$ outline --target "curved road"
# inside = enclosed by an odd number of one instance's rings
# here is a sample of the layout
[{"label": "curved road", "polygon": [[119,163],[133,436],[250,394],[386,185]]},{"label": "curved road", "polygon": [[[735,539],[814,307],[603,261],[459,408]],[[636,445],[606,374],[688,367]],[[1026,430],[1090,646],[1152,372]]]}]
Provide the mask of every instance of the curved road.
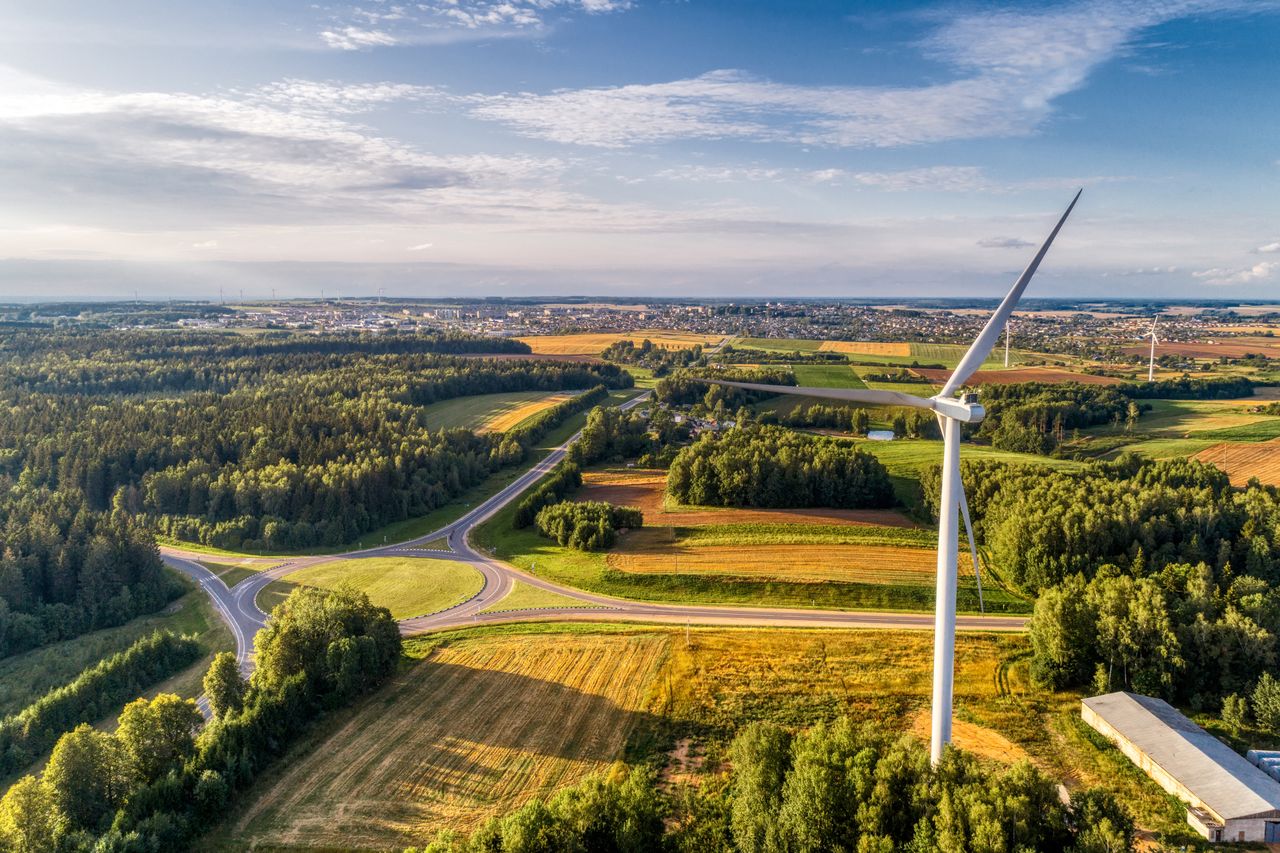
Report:
[{"label": "curved road", "polygon": [[[580,431],[495,495],[446,526],[410,541],[333,555],[279,558],[272,567],[245,579],[230,589],[212,572],[197,561],[211,556],[162,546],[162,558],[169,565],[194,579],[209,595],[236,638],[238,660],[246,674],[252,667],[253,636],[266,624],[267,616],[256,604],[257,594],[270,582],[307,567],[338,560],[385,556],[411,556],[444,558],[469,564],[482,574],[485,586],[472,598],[445,611],[400,621],[401,633],[407,635],[470,625],[530,620],[631,621],[789,627],[933,629],[932,613],[837,611],[802,609],[772,609],[740,606],[720,607],[664,604],[618,599],[555,584],[495,559],[473,548],[467,539],[471,531],[506,506],[561,461],[580,435]],[[506,596],[517,581],[582,602],[575,606],[482,613]],[[961,615],[957,626],[963,630],[1022,630],[1026,619],[1015,617]],[[421,546],[444,537],[452,551],[427,550]],[[619,408],[630,409],[646,401],[650,392],[641,393]]]}]

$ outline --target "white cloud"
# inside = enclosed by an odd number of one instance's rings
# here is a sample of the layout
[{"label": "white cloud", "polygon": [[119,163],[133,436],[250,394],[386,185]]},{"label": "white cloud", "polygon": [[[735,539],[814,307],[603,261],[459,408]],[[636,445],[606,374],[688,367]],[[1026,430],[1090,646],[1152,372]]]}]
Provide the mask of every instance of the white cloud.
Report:
[{"label": "white cloud", "polygon": [[433,247],[434,243],[428,242],[406,247],[406,251],[417,252],[429,249]]},{"label": "white cloud", "polygon": [[206,240],[191,244],[191,247],[195,249],[209,249],[218,248],[219,244],[218,240]]},{"label": "white cloud", "polygon": [[630,9],[631,0],[423,0],[415,3],[365,5],[339,9],[330,15],[330,26],[320,32],[320,38],[328,47],[345,50],[353,50],[396,45],[427,43],[499,35],[535,35],[544,31],[549,25],[552,12],[601,14]]},{"label": "white cloud", "polygon": [[400,40],[385,31],[364,29],[354,26],[347,26],[338,29],[321,31],[320,37],[327,46],[338,49],[350,51],[359,50],[365,48],[396,45]]},{"label": "white cloud", "polygon": [[1275,253],[1280,252],[1280,242],[1274,242],[1257,247],[1256,251],[1260,253]]},{"label": "white cloud", "polygon": [[1215,268],[1192,273],[1194,277],[1204,280],[1206,284],[1219,285],[1247,284],[1259,281],[1270,279],[1275,272],[1280,269],[1280,262],[1261,262],[1248,268],[1235,270],[1222,268]]},{"label": "white cloud", "polygon": [[1057,10],[964,12],[946,21],[920,46],[928,55],[951,66],[958,76],[952,81],[915,86],[804,86],[757,78],[741,70],[725,69],[671,82],[557,91],[544,94],[524,92],[474,97],[473,114],[481,118],[503,123],[523,134],[565,143],[610,148],[693,139],[734,139],[857,148],[891,147],[980,138],[1019,136],[1031,133],[1050,115],[1053,100],[1080,87],[1095,68],[1119,55],[1146,28],[1183,16],[1255,8],[1241,0],[1095,0]]}]

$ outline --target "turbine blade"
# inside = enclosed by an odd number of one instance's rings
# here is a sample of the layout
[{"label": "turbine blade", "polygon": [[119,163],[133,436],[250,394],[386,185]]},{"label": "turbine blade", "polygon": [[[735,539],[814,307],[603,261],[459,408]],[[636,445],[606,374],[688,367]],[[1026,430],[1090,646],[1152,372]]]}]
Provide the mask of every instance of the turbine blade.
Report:
[{"label": "turbine blade", "polygon": [[847,389],[824,387],[786,386],[751,383],[696,377],[691,377],[697,381],[717,385],[774,394],[786,394],[864,403],[881,406],[900,406],[932,410],[936,406],[932,400],[900,392],[868,389]]},{"label": "turbine blade", "polygon": [[978,369],[994,347],[1000,332],[1016,305],[1082,193],[1080,189],[1035,256],[1007,294],[953,372],[938,396],[949,397]]},{"label": "turbine blade", "polygon": [[974,568],[981,613],[985,612],[978,554],[972,528],[965,490],[962,479],[959,487],[960,503],[960,508],[970,549],[972,561]]}]

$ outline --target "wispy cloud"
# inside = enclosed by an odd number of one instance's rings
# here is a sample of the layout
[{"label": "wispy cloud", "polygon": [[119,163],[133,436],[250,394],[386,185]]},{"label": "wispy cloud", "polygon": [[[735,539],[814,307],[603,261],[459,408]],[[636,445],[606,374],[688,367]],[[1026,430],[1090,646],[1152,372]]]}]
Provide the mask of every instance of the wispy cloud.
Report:
[{"label": "wispy cloud", "polygon": [[1275,253],[1280,252],[1280,242],[1273,242],[1258,247],[1256,251],[1260,253]]},{"label": "wispy cloud", "polygon": [[502,123],[526,135],[577,145],[615,148],[680,140],[733,139],[858,148],[892,147],[968,139],[1019,136],[1034,132],[1050,114],[1054,100],[1079,88],[1093,70],[1122,53],[1143,30],[1178,17],[1258,8],[1241,0],[1096,0],[1054,10],[964,12],[944,21],[919,47],[929,56],[954,68],[955,80],[911,87],[805,86],[759,78],[741,70],[725,69],[671,82],[555,91],[548,93],[523,92],[475,97],[474,115]]},{"label": "wispy cloud", "polygon": [[1036,244],[1020,238],[1006,237],[998,237],[996,238],[985,238],[977,241],[977,245],[982,248],[999,249],[1019,249],[1032,247]]},{"label": "wispy cloud", "polygon": [[1192,273],[1194,277],[1204,280],[1206,284],[1215,285],[1224,285],[1247,284],[1270,279],[1280,268],[1280,262],[1261,262],[1250,267],[1242,269],[1234,269],[1216,268]]},{"label": "wispy cloud", "polygon": [[406,247],[406,251],[415,252],[424,251],[433,247],[434,243],[429,242],[417,244],[412,246]]},{"label": "wispy cloud", "polygon": [[547,30],[553,13],[577,13],[600,14],[624,10],[631,6],[630,0],[422,0],[403,4],[377,2],[329,10],[330,24],[319,32],[320,40],[328,47],[344,50],[357,50],[397,45],[425,43],[501,35],[535,35]]}]

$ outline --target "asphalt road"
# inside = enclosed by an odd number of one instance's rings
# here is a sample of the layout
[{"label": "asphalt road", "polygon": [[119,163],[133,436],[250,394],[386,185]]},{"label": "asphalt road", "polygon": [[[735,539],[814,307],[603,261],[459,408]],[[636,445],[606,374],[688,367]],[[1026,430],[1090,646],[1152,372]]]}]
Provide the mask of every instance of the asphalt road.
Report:
[{"label": "asphalt road", "polygon": [[[446,526],[409,541],[333,555],[310,557],[284,557],[270,568],[244,579],[231,589],[196,560],[219,558],[162,546],[164,562],[196,580],[234,632],[242,671],[252,669],[253,637],[266,623],[267,615],[257,607],[256,596],[270,582],[307,567],[333,561],[374,557],[442,557],[470,564],[485,578],[483,588],[470,600],[442,612],[400,621],[401,634],[409,635],[471,625],[521,621],[635,621],[682,624],[793,627],[933,629],[933,615],[920,613],[843,611],[671,605],[618,599],[560,586],[488,556],[469,545],[468,536],[473,529],[497,513],[562,460],[581,433],[579,432],[495,495]],[[483,612],[508,594],[516,580],[579,601],[580,605],[522,611]],[[1026,624],[1022,617],[958,616],[959,630],[1020,631]],[[453,553],[424,549],[423,545],[445,537]],[[644,392],[621,406],[627,410],[645,402],[650,392]]]}]

